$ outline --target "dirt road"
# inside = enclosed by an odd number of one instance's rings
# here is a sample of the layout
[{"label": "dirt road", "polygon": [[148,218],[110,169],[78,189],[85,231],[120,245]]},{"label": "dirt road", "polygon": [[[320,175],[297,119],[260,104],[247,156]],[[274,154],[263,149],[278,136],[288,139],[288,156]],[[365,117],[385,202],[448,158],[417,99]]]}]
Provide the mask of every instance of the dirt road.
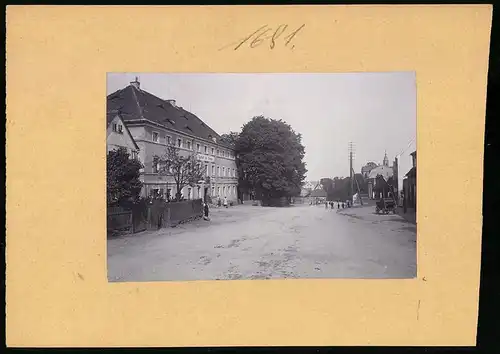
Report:
[{"label": "dirt road", "polygon": [[211,210],[211,222],[200,220],[192,223],[154,232],[147,232],[108,240],[108,281],[158,281],[293,278],[412,278],[416,276],[416,226],[407,223],[398,216],[373,214],[373,207],[350,208],[340,212],[319,206],[295,206],[287,208],[268,208],[246,205]]}]

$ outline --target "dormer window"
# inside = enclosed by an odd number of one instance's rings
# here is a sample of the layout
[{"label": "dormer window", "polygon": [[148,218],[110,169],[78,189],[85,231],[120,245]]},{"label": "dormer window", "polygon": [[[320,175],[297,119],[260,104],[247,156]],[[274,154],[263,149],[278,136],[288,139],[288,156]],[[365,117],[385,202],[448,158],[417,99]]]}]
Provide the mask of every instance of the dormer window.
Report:
[{"label": "dormer window", "polygon": [[191,142],[187,141],[187,149],[190,150],[191,150]]},{"label": "dormer window", "polygon": [[177,146],[180,147],[181,147],[182,143],[182,141],[179,137],[179,139],[177,139]]},{"label": "dormer window", "polygon": [[157,143],[159,140],[159,133],[157,132],[153,132],[152,135],[152,141]]},{"label": "dormer window", "polygon": [[121,133],[122,135],[123,131],[123,127],[120,123],[118,126],[118,133]]}]

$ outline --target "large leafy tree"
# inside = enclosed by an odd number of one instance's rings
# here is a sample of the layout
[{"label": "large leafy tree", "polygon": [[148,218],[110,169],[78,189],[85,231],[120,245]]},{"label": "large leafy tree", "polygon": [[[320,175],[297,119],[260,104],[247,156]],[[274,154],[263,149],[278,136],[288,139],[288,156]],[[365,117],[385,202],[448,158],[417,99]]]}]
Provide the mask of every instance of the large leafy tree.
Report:
[{"label": "large leafy tree", "polygon": [[124,202],[136,201],[139,197],[142,186],[142,184],[139,179],[140,173],[140,169],[143,168],[142,164],[136,159],[131,159],[125,148],[120,148],[107,153],[107,205],[118,205]]},{"label": "large leafy tree", "polygon": [[156,157],[153,163],[156,164],[159,174],[167,176],[171,176],[174,180],[176,187],[176,193],[175,198],[178,202],[182,196],[181,190],[186,186],[195,186],[200,180],[204,179],[205,167],[196,158],[196,154],[192,153],[188,155],[182,155],[179,148],[172,144],[167,147],[164,155],[160,157]]},{"label": "large leafy tree", "polygon": [[240,133],[231,131],[232,132],[230,132],[226,134],[222,134],[220,140],[234,147],[235,147],[237,141],[239,137],[239,134]]},{"label": "large leafy tree", "polygon": [[330,178],[322,178],[320,181],[320,183],[323,189],[327,194],[327,198],[328,200],[332,200],[331,195],[333,194],[334,186],[334,181]]},{"label": "large leafy tree", "polygon": [[301,135],[295,132],[290,125],[281,120],[270,119],[262,116],[257,116],[243,126],[242,130],[237,139],[235,145],[238,156],[238,163],[240,174],[240,188],[255,193],[258,198],[267,199],[296,196],[300,194],[301,186],[307,171],[303,161],[305,149],[301,142]]}]

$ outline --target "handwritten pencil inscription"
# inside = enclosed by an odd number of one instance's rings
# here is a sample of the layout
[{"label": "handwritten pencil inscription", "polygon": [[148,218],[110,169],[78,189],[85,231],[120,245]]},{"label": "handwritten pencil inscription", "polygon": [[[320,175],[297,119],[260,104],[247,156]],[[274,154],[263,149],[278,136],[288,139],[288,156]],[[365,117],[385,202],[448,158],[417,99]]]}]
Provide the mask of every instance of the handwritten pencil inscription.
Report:
[{"label": "handwritten pencil inscription", "polygon": [[228,49],[237,50],[243,47],[250,48],[255,48],[265,44],[271,49],[273,49],[280,45],[293,50],[295,47],[293,41],[305,26],[304,24],[297,28],[291,28],[286,24],[282,24],[274,28],[267,25],[262,26],[250,34],[242,38],[219,49],[220,50]]}]

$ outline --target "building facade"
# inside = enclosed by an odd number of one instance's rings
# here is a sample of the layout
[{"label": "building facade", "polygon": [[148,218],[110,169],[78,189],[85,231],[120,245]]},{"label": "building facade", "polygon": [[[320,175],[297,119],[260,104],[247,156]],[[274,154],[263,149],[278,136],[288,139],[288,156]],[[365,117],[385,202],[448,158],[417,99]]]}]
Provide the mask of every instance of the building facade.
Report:
[{"label": "building facade", "polygon": [[393,177],[394,171],[393,167],[389,167],[389,161],[386,153],[382,165],[377,166],[371,169],[367,177],[368,194],[370,199],[379,198],[375,194],[375,190],[377,178],[380,174],[386,182],[391,177]]},{"label": "building facade", "polygon": [[412,161],[412,167],[405,175],[403,182],[403,186],[404,202],[407,208],[416,209],[416,199],[417,193],[416,188],[416,170],[417,166],[416,155],[416,150],[410,154]]},{"label": "building facade", "polygon": [[226,197],[230,201],[237,201],[237,177],[236,158],[233,147],[220,140],[220,136],[198,117],[178,106],[174,100],[164,100],[141,89],[137,79],[125,88],[109,95],[107,99],[107,106],[108,114],[116,114],[121,116],[139,149],[138,158],[144,166],[141,172],[141,180],[143,184],[142,197],[157,195],[167,198],[175,196],[177,192],[175,182],[172,176],[168,176],[162,173],[158,161],[165,156],[168,145],[175,145],[182,156],[194,155],[204,169],[205,180],[201,180],[194,186],[184,186],[180,192],[183,199],[195,199],[209,196],[213,199]]}]

